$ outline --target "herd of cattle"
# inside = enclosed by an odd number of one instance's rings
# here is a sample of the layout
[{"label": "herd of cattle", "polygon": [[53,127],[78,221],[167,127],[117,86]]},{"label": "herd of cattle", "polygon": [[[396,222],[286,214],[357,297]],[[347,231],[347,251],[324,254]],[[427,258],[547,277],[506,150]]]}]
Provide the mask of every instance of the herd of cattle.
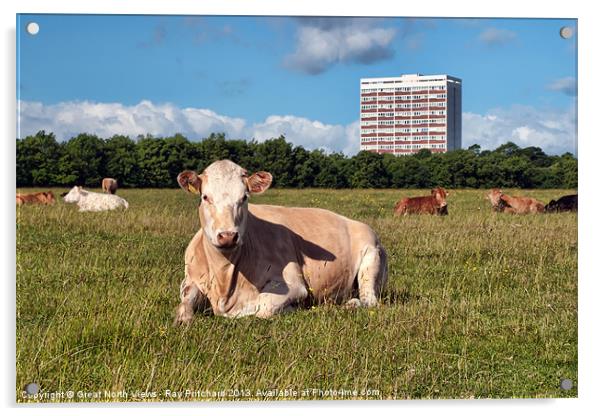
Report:
[{"label": "herd of cattle", "polygon": [[[176,323],[189,323],[196,311],[211,311],[216,315],[230,317],[252,315],[266,318],[301,305],[317,302],[331,301],[354,306],[376,306],[388,279],[387,254],[374,230],[368,225],[320,208],[303,208],[248,204],[248,197],[266,192],[272,182],[272,174],[262,171],[248,174],[246,170],[229,160],[221,160],[211,164],[201,174],[187,170],[178,175],[177,182],[185,192],[200,195],[198,210],[200,227],[185,251],[185,277],[180,286],[180,303],[176,312]],[[568,195],[545,205],[533,198],[508,196],[499,189],[492,189],[487,196],[495,212],[518,214],[569,211],[577,211],[577,195]],[[65,202],[78,204],[80,211],[101,211],[128,207],[128,202],[116,195],[117,181],[106,177],[102,182],[104,194],[91,192],[76,186],[63,196]],[[427,196],[401,199],[395,206],[394,215],[423,214],[448,215],[447,198],[449,193],[438,186]],[[35,203],[51,204],[56,201],[51,191],[32,194],[17,194],[17,204]]]},{"label": "herd of cattle", "polygon": [[[578,198],[576,194],[563,196],[557,200],[552,200],[546,205],[534,198],[526,197],[513,197],[504,193],[498,188],[493,188],[485,196],[491,203],[493,211],[498,212],[517,214],[561,212],[578,212]],[[60,194],[66,203],[77,203],[80,211],[99,211],[110,210],[122,207],[127,209],[129,205],[126,200],[115,195],[118,185],[117,181],[112,178],[103,178],[101,185],[104,194],[87,191],[80,186],[75,186],[67,193]],[[394,215],[422,214],[441,215],[448,215],[448,210],[446,197],[450,194],[445,189],[438,187],[431,190],[431,195],[410,198],[406,197],[397,202],[394,209]],[[24,194],[16,194],[16,205],[31,204],[37,204],[52,205],[57,201],[52,191]]]},{"label": "herd of cattle", "polygon": [[[514,214],[544,213],[559,212],[577,212],[578,208],[578,197],[576,194],[563,196],[557,200],[552,200],[546,205],[534,198],[526,197],[513,197],[505,194],[498,188],[493,188],[486,194],[486,198],[490,201],[493,211]],[[411,198],[405,198],[398,201],[394,209],[394,215],[423,214],[448,215],[448,211],[446,198],[450,193],[440,187],[431,190],[431,195]]]},{"label": "herd of cattle", "polygon": [[[85,190],[80,186],[75,186],[68,192],[61,195],[66,203],[76,203],[80,211],[103,211],[110,210],[122,207],[126,209],[130,206],[127,201],[119,196],[115,195],[117,188],[117,181],[112,178],[103,178],[101,185],[102,189],[105,193],[98,193]],[[17,205],[30,204],[39,204],[50,205],[55,203],[55,199],[54,195],[51,191],[26,194],[17,194],[16,199]]]}]

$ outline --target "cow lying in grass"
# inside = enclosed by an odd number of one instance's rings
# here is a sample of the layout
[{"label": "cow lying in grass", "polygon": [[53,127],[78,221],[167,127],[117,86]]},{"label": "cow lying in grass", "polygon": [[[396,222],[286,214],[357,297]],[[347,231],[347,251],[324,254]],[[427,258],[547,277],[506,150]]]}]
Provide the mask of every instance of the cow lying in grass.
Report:
[{"label": "cow lying in grass", "polygon": [[46,192],[41,192],[26,194],[16,194],[16,205],[31,204],[39,204],[50,205],[55,203],[55,199],[54,194],[50,191]]},{"label": "cow lying in grass", "polygon": [[404,198],[397,202],[394,211],[394,215],[422,214],[441,215],[448,215],[446,197],[450,194],[445,189],[438,187],[431,190],[431,195],[411,198]]},{"label": "cow lying in grass", "polygon": [[492,204],[492,207],[495,212],[500,212],[516,214],[541,213],[544,212],[544,204],[534,198],[526,197],[512,197],[503,193],[499,188],[493,188],[486,196]]},{"label": "cow lying in grass", "polygon": [[248,204],[249,196],[265,192],[271,186],[272,174],[260,171],[249,176],[243,168],[228,160],[213,162],[201,175],[191,171],[180,172],[177,179],[180,186],[187,192],[201,195],[198,210],[200,228],[187,247],[185,254],[185,277],[180,286],[181,303],[177,309],[175,323],[187,323],[191,321],[196,310],[209,304],[214,314],[227,317],[238,317],[249,315],[267,318],[301,304],[326,301],[345,302],[352,306],[375,306],[387,280],[387,255],[377,236],[369,226],[323,209]]},{"label": "cow lying in grass", "polygon": [[577,212],[578,208],[578,195],[567,195],[562,197],[557,200],[552,200],[544,207],[544,211],[548,213],[553,212],[565,212],[569,211],[573,212]]},{"label": "cow lying in grass", "polygon": [[64,201],[67,203],[77,203],[80,212],[85,211],[102,211],[111,210],[122,207],[127,209],[129,205],[126,200],[116,195],[96,193],[84,190],[81,186],[74,186],[64,197]]},{"label": "cow lying in grass", "polygon": [[104,193],[113,194],[115,194],[117,190],[118,186],[117,180],[116,180],[112,178],[104,178],[101,183],[101,186]]}]

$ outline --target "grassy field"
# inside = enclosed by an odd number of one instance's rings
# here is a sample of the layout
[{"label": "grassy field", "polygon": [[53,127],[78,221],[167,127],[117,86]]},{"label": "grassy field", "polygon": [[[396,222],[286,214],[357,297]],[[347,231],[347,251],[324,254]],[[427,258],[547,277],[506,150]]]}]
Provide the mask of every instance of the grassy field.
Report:
[{"label": "grassy field", "polygon": [[[27,206],[17,209],[17,300],[16,393],[18,402],[36,401],[249,400],[344,398],[379,399],[434,398],[577,397],[577,215],[572,213],[519,216],[492,213],[482,190],[453,190],[448,198],[449,217],[392,217],[392,208],[398,198],[426,193],[418,190],[269,190],[252,203],[322,207],[368,223],[376,230],[389,254],[389,286],[379,308],[350,310],[336,305],[324,305],[279,316],[270,320],[243,318],[236,320],[198,315],[190,327],[171,327],[178,301],[185,248],[198,227],[197,200],[179,190],[122,190],[118,193],[130,202],[129,211],[78,213],[77,207],[58,201],[54,207]],[[546,202],[571,190],[507,191],[511,194],[530,195]],[[23,397],[23,387],[29,382],[36,382],[48,396],[34,399]],[[558,387],[563,378],[572,379],[574,387],[566,392]],[[67,189],[53,189],[56,196]]]}]

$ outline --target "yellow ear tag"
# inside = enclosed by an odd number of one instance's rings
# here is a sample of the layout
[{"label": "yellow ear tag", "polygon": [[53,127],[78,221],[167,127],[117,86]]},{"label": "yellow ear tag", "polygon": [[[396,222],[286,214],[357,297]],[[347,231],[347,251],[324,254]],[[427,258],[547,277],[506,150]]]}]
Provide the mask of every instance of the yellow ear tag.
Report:
[{"label": "yellow ear tag", "polygon": [[198,194],[199,194],[199,192],[192,184],[188,183],[188,190],[193,193]]}]

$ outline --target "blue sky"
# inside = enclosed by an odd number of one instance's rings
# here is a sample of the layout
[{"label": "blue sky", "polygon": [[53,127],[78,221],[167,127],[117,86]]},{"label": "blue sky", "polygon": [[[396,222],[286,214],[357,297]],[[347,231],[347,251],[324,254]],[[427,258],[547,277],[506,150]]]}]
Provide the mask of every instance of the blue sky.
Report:
[{"label": "blue sky", "polygon": [[[18,15],[18,65],[19,135],[24,136],[42,128],[55,132],[61,141],[83,131],[107,137],[117,133],[166,135],[182,132],[195,141],[213,131],[225,131],[229,137],[263,140],[283,133],[292,142],[311,148],[319,147],[353,154],[359,149],[359,78],[393,76],[404,73],[449,74],[463,79],[463,147],[477,143],[489,149],[511,139],[521,146],[536,145],[551,153],[576,152],[576,36],[565,40],[558,35],[562,25],[577,29],[576,19],[455,19],[178,16]],[[38,22],[41,31],[33,37],[24,30],[29,21]]]}]

